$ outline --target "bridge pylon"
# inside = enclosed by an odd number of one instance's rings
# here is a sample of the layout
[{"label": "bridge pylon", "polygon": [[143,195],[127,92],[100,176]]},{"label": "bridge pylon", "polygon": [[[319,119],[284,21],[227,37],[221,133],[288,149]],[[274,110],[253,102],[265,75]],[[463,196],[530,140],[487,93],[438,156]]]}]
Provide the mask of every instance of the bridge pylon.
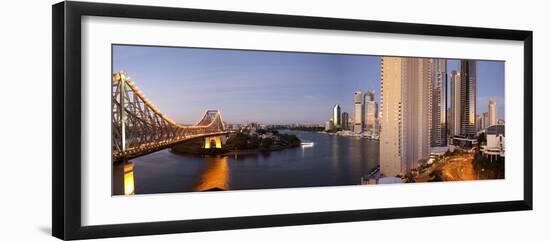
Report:
[{"label": "bridge pylon", "polygon": [[228,134],[219,110],[207,110],[197,124],[193,125],[181,125],[169,118],[157,109],[139,90],[133,82],[124,72],[118,72],[112,75],[112,151],[113,161],[128,160],[135,157],[163,149],[171,146],[177,143],[195,138],[199,138],[221,134]]}]

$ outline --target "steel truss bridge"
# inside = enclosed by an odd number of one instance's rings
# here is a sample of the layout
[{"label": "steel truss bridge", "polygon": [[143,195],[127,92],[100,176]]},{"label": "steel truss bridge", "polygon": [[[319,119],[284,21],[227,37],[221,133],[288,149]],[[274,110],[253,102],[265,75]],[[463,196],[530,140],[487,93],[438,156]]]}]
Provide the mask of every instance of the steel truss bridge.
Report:
[{"label": "steel truss bridge", "polygon": [[160,112],[138,89],[130,79],[124,72],[118,72],[112,75],[112,101],[112,157],[113,161],[119,161],[126,160],[160,150],[171,146],[177,143],[197,138],[220,135],[224,135],[230,132],[226,130],[225,125],[218,110],[207,110],[204,115],[196,125],[184,125],[178,124]]}]

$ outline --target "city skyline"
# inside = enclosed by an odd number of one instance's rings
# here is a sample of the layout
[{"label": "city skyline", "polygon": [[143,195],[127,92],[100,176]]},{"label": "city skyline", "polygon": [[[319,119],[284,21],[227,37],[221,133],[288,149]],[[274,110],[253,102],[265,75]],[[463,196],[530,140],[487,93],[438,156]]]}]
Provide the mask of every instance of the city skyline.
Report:
[{"label": "city skyline", "polygon": [[[155,105],[178,123],[191,124],[198,122],[197,118],[207,109],[218,109],[222,111],[225,121],[229,123],[258,122],[268,124],[324,124],[331,116],[330,109],[338,103],[342,112],[353,113],[354,107],[353,92],[358,91],[365,92],[374,90],[376,103],[380,103],[380,57],[354,55],[230,50],[114,45],[113,50],[113,71],[125,70],[140,88]],[[504,63],[499,61],[477,61],[478,80],[477,115],[488,111],[488,99],[494,99],[497,103],[497,114],[499,119],[504,119]],[[460,71],[456,60],[447,60],[449,73],[454,70]],[[182,104],[186,106],[185,114],[180,110]],[[448,73],[447,82],[451,79]]]}]

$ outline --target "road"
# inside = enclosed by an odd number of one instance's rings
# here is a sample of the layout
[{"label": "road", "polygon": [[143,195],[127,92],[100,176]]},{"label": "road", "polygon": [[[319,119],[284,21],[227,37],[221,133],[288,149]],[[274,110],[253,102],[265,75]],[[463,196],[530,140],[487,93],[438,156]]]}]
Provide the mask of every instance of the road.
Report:
[{"label": "road", "polygon": [[474,180],[478,179],[475,174],[473,164],[472,162],[473,158],[473,154],[468,153],[458,156],[453,156],[444,158],[422,173],[415,178],[416,182],[427,182],[433,178],[428,175],[435,171],[441,171],[441,178],[445,181],[455,181]]}]

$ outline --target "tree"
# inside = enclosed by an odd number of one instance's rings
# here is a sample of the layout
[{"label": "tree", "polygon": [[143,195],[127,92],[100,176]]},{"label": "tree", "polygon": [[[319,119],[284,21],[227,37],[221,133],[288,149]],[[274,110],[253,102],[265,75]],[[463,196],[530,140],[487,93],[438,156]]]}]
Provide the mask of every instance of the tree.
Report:
[{"label": "tree", "polygon": [[260,144],[259,147],[260,150],[269,150],[273,144],[273,139],[271,138],[265,138],[263,139],[262,139]]},{"label": "tree", "polygon": [[481,147],[482,143],[486,143],[487,142],[486,133],[481,133],[478,137],[478,141],[477,146],[478,144],[478,151],[482,150],[481,149]]},{"label": "tree", "polygon": [[413,174],[411,174],[413,173],[409,171],[405,176],[405,183],[415,183],[415,178]]},{"label": "tree", "polygon": [[248,135],[247,135],[243,133],[237,133],[236,135],[228,139],[226,145],[229,149],[234,149],[239,150],[246,149],[248,140],[249,139]]},{"label": "tree", "polygon": [[443,175],[441,170],[436,170],[432,171],[429,175],[432,179],[428,181],[431,182],[439,182],[443,181],[443,177],[442,177]]}]

